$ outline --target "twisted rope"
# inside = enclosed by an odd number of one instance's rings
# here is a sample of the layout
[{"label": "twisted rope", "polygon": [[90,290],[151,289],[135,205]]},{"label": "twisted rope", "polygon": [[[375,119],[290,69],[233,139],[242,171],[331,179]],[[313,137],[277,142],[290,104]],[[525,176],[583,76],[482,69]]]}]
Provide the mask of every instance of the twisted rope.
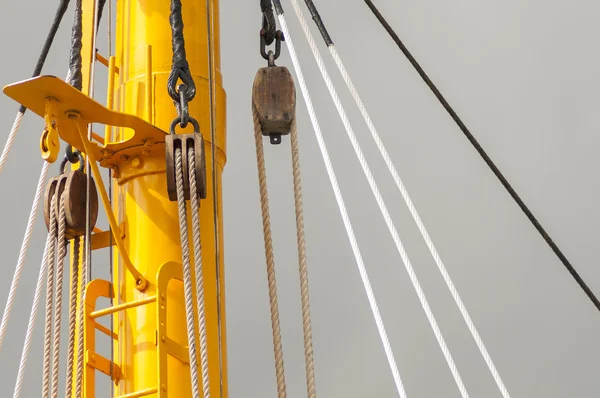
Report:
[{"label": "twisted rope", "polygon": [[307,387],[307,394],[308,398],[316,398],[316,392],[314,370],[314,363],[310,307],[308,275],[305,240],[302,192],[301,175],[299,155],[299,148],[296,119],[293,118],[290,133],[291,143],[292,161],[294,192],[295,207],[297,234],[297,239],[299,266],[303,328],[304,340],[305,362],[305,367]]},{"label": "twisted rope", "polygon": [[374,319],[398,393],[401,398],[406,398],[406,394],[385,327],[368,275],[347,210],[323,136],[305,80],[285,18],[279,1],[275,1],[275,5],[282,30],[286,39],[287,45],[309,115],[319,147],[345,228],[356,262],[357,266]]},{"label": "twisted rope", "polygon": [[47,269],[47,261],[50,247],[53,242],[51,236],[48,234],[45,247],[35,292],[24,344],[19,366],[17,378],[13,396],[13,398],[19,398],[21,390],[28,357],[31,346],[34,329],[38,310]]},{"label": "twisted rope", "polygon": [[62,313],[63,280],[64,272],[64,258],[66,254],[66,243],[65,236],[66,230],[65,201],[66,195],[63,191],[61,195],[59,209],[59,225],[57,243],[58,247],[57,266],[55,277],[55,301],[54,332],[54,338],[52,350],[53,355],[52,372],[52,398],[58,398],[60,368],[59,364],[60,358],[61,323]]},{"label": "twisted rope", "polygon": [[57,222],[55,214],[56,206],[56,194],[51,199],[51,204],[48,240],[50,240],[47,261],[47,288],[46,292],[44,336],[43,359],[43,375],[42,398],[49,398],[51,382],[50,378],[51,374],[52,333],[53,309],[55,261]]},{"label": "twisted rope", "polygon": [[182,160],[182,152],[181,148],[177,148],[175,152],[177,193],[179,216],[181,244],[183,265],[184,292],[185,298],[186,319],[189,350],[191,381],[193,398],[200,398],[197,359],[194,316],[193,305],[193,285],[191,273],[190,256],[190,251],[188,237],[188,230],[185,198],[184,193],[183,171]]},{"label": "twisted rope", "polygon": [[[81,276],[78,287],[80,302],[77,319],[77,333],[78,337],[77,346],[77,359],[76,380],[75,385],[76,387],[75,398],[82,398],[84,361],[84,332],[83,330],[85,322],[85,288],[88,282],[88,277],[86,256],[82,255],[83,262],[81,268]],[[83,238],[83,246],[85,247],[87,239]]]},{"label": "twisted rope", "polygon": [[73,241],[73,255],[71,277],[70,305],[69,308],[69,330],[68,349],[67,368],[66,391],[66,398],[72,398],[72,389],[74,361],[75,341],[77,322],[77,307],[79,275],[80,240],[77,236]]},{"label": "twisted rope", "polygon": [[188,147],[188,169],[190,193],[190,201],[191,205],[194,253],[194,267],[196,283],[196,296],[197,300],[200,350],[200,357],[202,377],[203,398],[210,398],[209,370],[208,361],[207,329],[205,311],[204,287],[201,237],[200,216],[200,205],[197,188],[195,158],[195,151],[193,146]]},{"label": "twisted rope", "polygon": [[14,275],[12,280],[8,297],[0,326],[0,351],[1,351],[4,339],[6,334],[8,323],[14,302],[17,289],[24,266],[27,253],[37,214],[37,212],[44,188],[48,170],[49,170],[50,163],[44,162],[39,179],[29,217],[25,233],[21,247]]},{"label": "twisted rope", "polygon": [[6,162],[11,149],[12,149],[16,135],[21,125],[25,110],[18,112],[8,137],[4,148],[0,157],[0,172],[1,172]]},{"label": "twisted rope", "polygon": [[283,352],[281,338],[277,293],[277,289],[271,231],[269,209],[266,175],[262,137],[262,128],[257,110],[253,107],[253,115],[257,162],[260,191],[261,208],[263,223],[263,230],[267,271],[269,296],[270,302],[274,352],[278,395],[279,398],[287,397],[284,370]]},{"label": "twisted rope", "polygon": [[[352,128],[349,120],[317,47],[313,37],[296,0],[291,0],[297,16],[329,92],[335,105],[357,157],[390,233],[424,311],[456,384],[463,398],[470,397],[464,383],[429,304],[395,226],[372,173]],[[285,18],[280,14],[280,19]]]},{"label": "twisted rope", "polygon": [[485,362],[501,393],[504,398],[510,398],[510,395],[486,347],[457,290],[415,206],[410,197],[408,192],[401,179],[399,174],[388,153],[352,81],[335,47],[332,44],[329,48],[331,54],[351,94],[363,117],[376,144],[420,232],[464,320]]}]

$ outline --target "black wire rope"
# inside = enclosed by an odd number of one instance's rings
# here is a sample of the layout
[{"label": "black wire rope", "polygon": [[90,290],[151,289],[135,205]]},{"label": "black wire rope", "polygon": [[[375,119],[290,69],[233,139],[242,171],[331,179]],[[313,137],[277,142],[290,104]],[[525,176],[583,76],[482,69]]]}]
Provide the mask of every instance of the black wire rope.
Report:
[{"label": "black wire rope", "polygon": [[[59,4],[57,9],[46,39],[44,43],[40,54],[36,64],[34,70],[32,77],[36,77],[40,75],[50,50],[65,13],[67,11],[70,0],[60,0]],[[20,113],[24,114],[27,108],[22,105],[19,110]]]},{"label": "black wire rope", "polygon": [[182,5],[181,0],[171,0],[170,16],[169,18],[172,34],[172,50],[173,54],[172,61],[172,69],[168,79],[168,91],[172,99],[178,104],[180,100],[180,95],[178,92],[178,80],[181,80],[186,87],[186,96],[188,101],[192,100],[196,93],[196,88],[189,66],[186,55],[184,35],[183,33],[184,25],[182,15]]},{"label": "black wire rope", "polygon": [[71,45],[69,57],[69,71],[67,81],[73,87],[80,91],[82,90],[83,79],[82,72],[82,57],[81,53],[82,49],[82,38],[83,34],[82,15],[82,0],[76,0],[76,5],[71,37]]},{"label": "black wire rope", "polygon": [[364,0],[367,5],[378,20],[394,41],[426,84],[466,137],[507,191],[555,254],[588,297],[596,308],[600,311],[600,302],[571,263],[546,231],[506,178],[501,172],[467,127],[423,69],[371,0]]},{"label": "black wire rope", "polygon": [[271,45],[275,39],[277,30],[276,26],[276,22],[274,14],[271,0],[260,0],[260,5],[263,16],[262,27],[265,31],[265,41],[266,45]]}]

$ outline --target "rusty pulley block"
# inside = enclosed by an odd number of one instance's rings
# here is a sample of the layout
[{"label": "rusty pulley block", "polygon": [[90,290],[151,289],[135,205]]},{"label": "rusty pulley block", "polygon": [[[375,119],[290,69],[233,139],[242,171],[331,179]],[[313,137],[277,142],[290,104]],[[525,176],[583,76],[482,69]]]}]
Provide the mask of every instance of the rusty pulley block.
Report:
[{"label": "rusty pulley block", "polygon": [[[68,240],[85,235],[86,231],[87,185],[87,180],[88,176],[83,172],[83,159],[81,155],[79,160],[81,166],[79,170],[63,171],[67,162],[63,162],[61,169],[61,174],[51,179],[48,184],[45,192],[44,201],[44,218],[47,227],[49,230],[52,200],[55,195],[57,199],[55,211],[55,216],[58,220],[59,214],[59,207],[61,194],[65,193],[66,237]],[[90,230],[93,230],[97,221],[99,205],[96,186],[93,178],[89,175],[90,181],[90,200],[89,204],[90,218]]]},{"label": "rusty pulley block", "polygon": [[[190,200],[190,195],[189,172],[195,172],[197,194],[201,199],[205,199],[207,195],[206,178],[206,166],[204,142],[202,135],[199,131],[199,125],[197,121],[190,117],[189,122],[194,126],[194,133],[190,134],[175,134],[175,126],[181,122],[180,118],[175,119],[172,124],[170,129],[171,133],[165,137],[166,155],[166,165],[167,187],[170,201],[177,201],[176,166],[176,158],[175,151],[180,149],[182,157],[183,187],[185,200]],[[195,165],[194,170],[190,170],[188,155],[190,148],[193,148]]]},{"label": "rusty pulley block", "polygon": [[265,32],[261,30],[261,54],[268,62],[268,66],[259,69],[255,77],[252,95],[253,107],[261,122],[263,136],[269,136],[271,144],[281,144],[281,136],[289,134],[292,122],[295,117],[296,103],[295,85],[292,75],[286,67],[276,66],[274,62],[279,56],[281,49],[281,43],[284,39],[282,33],[278,30],[276,40],[276,53],[265,51]]}]

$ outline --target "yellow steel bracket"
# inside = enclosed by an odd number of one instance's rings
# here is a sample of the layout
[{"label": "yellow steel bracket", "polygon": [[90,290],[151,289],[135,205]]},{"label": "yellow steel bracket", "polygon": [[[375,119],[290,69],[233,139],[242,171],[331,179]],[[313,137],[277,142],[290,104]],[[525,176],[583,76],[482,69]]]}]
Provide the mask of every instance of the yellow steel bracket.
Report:
[{"label": "yellow steel bracket", "polygon": [[97,188],[104,206],[115,243],[121,256],[125,266],[133,276],[136,282],[136,288],[143,292],[147,287],[147,281],[144,277],[135,267],[132,263],[129,257],[124,243],[121,237],[120,230],[113,212],[109,198],[101,175],[97,164],[94,152],[92,148],[92,144],[86,136],[87,132],[86,124],[82,120],[80,114],[73,111],[68,111],[68,116],[71,120],[78,132],[79,138],[83,148],[83,152],[87,154],[92,171],[97,184]]},{"label": "yellow steel bracket", "polygon": [[157,294],[158,298],[157,313],[157,329],[158,361],[159,391],[158,398],[168,398],[168,364],[167,360],[169,355],[184,363],[189,363],[189,349],[174,341],[168,337],[167,332],[167,290],[169,283],[173,280],[183,281],[182,265],[175,262],[167,262],[160,267],[157,276]]},{"label": "yellow steel bracket", "polygon": [[[148,145],[144,144],[149,142],[155,145],[164,145],[165,137],[167,133],[136,116],[110,110],[60,79],[54,76],[41,76],[6,86],[3,91],[8,96],[40,116],[55,121],[55,126],[60,126],[57,132],[61,139],[83,152],[84,147],[76,125],[67,122],[69,113],[75,113],[79,114],[81,122],[84,126],[94,123],[103,124],[107,126],[120,127],[125,129],[122,139],[118,141],[106,142],[102,144],[91,142],[89,146],[89,154],[100,160],[100,165],[104,167],[115,167],[125,159],[148,154]],[[44,134],[50,137],[57,130],[51,128],[48,134]],[[42,149],[50,147],[48,142],[42,142]]]},{"label": "yellow steel bracket", "polygon": [[40,146],[42,157],[45,160],[50,163],[54,163],[58,157],[60,149],[60,140],[57,128],[58,120],[57,108],[58,102],[53,98],[49,97],[46,99],[45,110],[45,127],[40,142]]}]

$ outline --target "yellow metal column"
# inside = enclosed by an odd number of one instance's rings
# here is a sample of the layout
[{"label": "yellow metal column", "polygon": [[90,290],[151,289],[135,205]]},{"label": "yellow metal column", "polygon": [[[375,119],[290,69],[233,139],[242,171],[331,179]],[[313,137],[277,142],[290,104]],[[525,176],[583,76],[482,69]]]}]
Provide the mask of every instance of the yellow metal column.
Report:
[{"label": "yellow metal column", "polygon": [[[136,289],[134,279],[119,260],[115,260],[115,305],[144,299],[156,294],[157,273],[163,264],[174,261],[181,264],[181,254],[177,203],[169,201],[166,186],[164,145],[157,142],[146,142],[146,149],[140,157],[126,159],[115,172],[116,191],[113,198],[113,205],[124,230],[126,248],[133,264],[148,279],[149,287],[143,293]],[[172,54],[169,18],[170,0],[117,0],[116,62],[119,72],[115,96],[117,102],[114,109],[139,116],[168,132],[171,121],[176,117],[175,107],[167,92],[167,79],[170,72]],[[188,61],[197,86],[197,96],[190,104],[190,115],[198,120],[206,145],[207,181],[208,195],[201,205],[201,219],[211,394],[220,398],[221,369],[222,365],[223,398],[227,396],[227,382],[225,340],[226,335],[222,254],[220,267],[221,337],[218,332],[216,261],[213,210],[218,207],[219,231],[222,231],[221,197],[217,197],[217,204],[213,203],[212,165],[208,89],[208,46],[205,0],[183,0],[184,34]],[[156,387],[158,382],[157,330],[162,326],[157,324],[157,303],[124,310],[114,315],[115,331],[118,335],[113,357],[123,372],[115,395],[124,395]],[[226,120],[225,96],[220,71],[218,0],[212,0],[215,24],[216,136],[216,164],[219,187],[225,162]],[[182,282],[173,279],[169,285],[167,296],[169,308],[166,324],[168,337],[181,345],[187,345]],[[168,384],[157,386],[170,397],[191,397],[189,366],[171,355],[168,359]],[[127,129],[117,129],[115,140],[128,135]],[[222,247],[222,234],[218,238]]]}]

